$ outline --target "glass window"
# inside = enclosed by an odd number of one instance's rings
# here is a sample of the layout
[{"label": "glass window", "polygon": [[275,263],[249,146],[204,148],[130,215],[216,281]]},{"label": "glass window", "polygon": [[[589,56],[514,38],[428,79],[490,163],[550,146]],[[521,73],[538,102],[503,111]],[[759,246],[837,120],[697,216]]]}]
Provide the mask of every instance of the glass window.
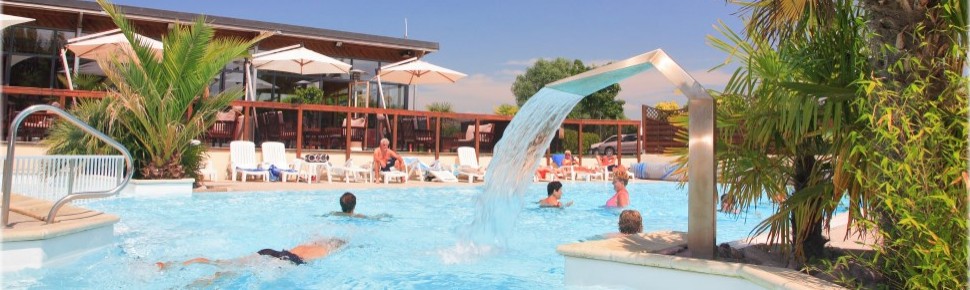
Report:
[{"label": "glass window", "polygon": [[58,54],[60,49],[64,47],[67,39],[74,37],[75,33],[73,32],[34,28],[30,27],[17,26],[5,30],[5,39],[4,52],[16,52],[36,54],[47,54],[51,55]]},{"label": "glass window", "polygon": [[11,66],[9,73],[10,85],[15,86],[41,87],[46,88],[51,87],[52,61],[52,57],[44,57],[20,55],[10,55],[10,60]]},{"label": "glass window", "polygon": [[360,80],[369,80],[374,77],[377,70],[379,66],[379,62],[374,61],[362,60],[355,59],[352,63],[352,69],[361,70],[362,72]]}]

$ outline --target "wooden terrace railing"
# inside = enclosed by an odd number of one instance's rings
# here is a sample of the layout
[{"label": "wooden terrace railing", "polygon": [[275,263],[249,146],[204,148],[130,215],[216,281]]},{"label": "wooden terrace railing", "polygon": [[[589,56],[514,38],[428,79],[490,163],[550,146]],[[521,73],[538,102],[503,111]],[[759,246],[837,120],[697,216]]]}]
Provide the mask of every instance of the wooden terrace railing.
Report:
[{"label": "wooden terrace railing", "polygon": [[[511,117],[486,114],[450,113],[310,104],[295,104],[272,102],[233,101],[230,105],[240,111],[242,124],[234,124],[233,128],[241,125],[240,133],[232,139],[263,141],[282,141],[295,151],[298,157],[311,147],[318,149],[343,149],[346,158],[350,157],[352,147],[358,146],[362,152],[374,147],[384,135],[391,141],[391,147],[401,151],[431,151],[437,160],[442,152],[450,151],[459,146],[472,146],[480,153],[491,152],[510,121]],[[106,92],[3,86],[2,93],[6,96],[19,96],[20,104],[7,104],[7,111],[12,114],[17,108],[33,104],[51,102],[51,97],[68,107],[73,106],[73,98],[100,98],[106,96]],[[619,133],[635,128],[640,133],[642,124],[639,120],[610,120],[566,119],[562,127],[578,127],[579,133],[591,128]],[[226,122],[236,122],[234,118],[214,127],[213,136],[224,138]],[[583,144],[582,134],[577,134],[578,148],[576,155],[581,158],[589,144]],[[642,139],[638,137],[636,154],[638,162],[643,148]],[[616,152],[622,152],[622,144],[617,137]],[[4,136],[10,122],[3,122]],[[363,120],[363,126],[354,120]]]}]

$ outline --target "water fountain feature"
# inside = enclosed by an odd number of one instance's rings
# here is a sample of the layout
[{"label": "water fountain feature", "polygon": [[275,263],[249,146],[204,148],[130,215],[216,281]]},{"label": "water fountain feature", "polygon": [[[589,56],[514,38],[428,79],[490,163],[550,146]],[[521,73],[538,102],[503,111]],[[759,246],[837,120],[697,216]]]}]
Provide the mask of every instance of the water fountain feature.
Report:
[{"label": "water fountain feature", "polygon": [[470,229],[471,242],[504,245],[514,226],[519,213],[524,203],[522,197],[537,167],[537,162],[548,148],[552,138],[568,114],[583,97],[629,77],[653,68],[659,71],[690,99],[689,155],[691,164],[689,171],[690,212],[689,243],[695,257],[713,258],[714,240],[714,202],[715,196],[713,98],[691,77],[659,49],[549,84],[533,96],[518,112],[495,147],[495,153],[486,173],[484,191],[478,200],[476,216]]}]

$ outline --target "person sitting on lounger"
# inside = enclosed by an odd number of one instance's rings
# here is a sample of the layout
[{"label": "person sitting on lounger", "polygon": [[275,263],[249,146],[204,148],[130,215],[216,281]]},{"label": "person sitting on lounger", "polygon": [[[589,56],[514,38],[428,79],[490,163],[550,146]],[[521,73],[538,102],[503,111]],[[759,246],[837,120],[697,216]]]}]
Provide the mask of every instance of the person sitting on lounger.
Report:
[{"label": "person sitting on lounger", "polygon": [[613,172],[616,166],[616,161],[615,157],[611,154],[609,155],[597,155],[597,159],[600,165],[601,166],[606,167],[608,172]]},{"label": "person sitting on lounger", "polygon": [[579,173],[594,173],[598,171],[593,168],[583,167],[579,162],[577,158],[573,155],[570,150],[565,150],[564,154],[564,158],[562,162],[563,167],[572,166],[572,171]]},{"label": "person sitting on lounger", "polygon": [[572,205],[574,202],[570,201],[565,204],[561,203],[562,191],[562,183],[558,181],[551,181],[547,186],[547,197],[539,201],[540,207],[551,207],[564,208]]},{"label": "person sitting on lounger", "polygon": [[380,147],[375,150],[374,155],[374,170],[375,182],[381,183],[376,177],[380,177],[380,171],[390,171],[392,167],[400,171],[404,171],[404,162],[402,157],[396,152],[389,148],[389,139],[383,138],[380,142]]},{"label": "person sitting on lounger", "polygon": [[340,197],[339,201],[341,208],[341,212],[333,212],[332,215],[339,216],[344,216],[360,218],[366,218],[366,216],[354,212],[356,204],[356,196],[350,192],[346,192]]}]

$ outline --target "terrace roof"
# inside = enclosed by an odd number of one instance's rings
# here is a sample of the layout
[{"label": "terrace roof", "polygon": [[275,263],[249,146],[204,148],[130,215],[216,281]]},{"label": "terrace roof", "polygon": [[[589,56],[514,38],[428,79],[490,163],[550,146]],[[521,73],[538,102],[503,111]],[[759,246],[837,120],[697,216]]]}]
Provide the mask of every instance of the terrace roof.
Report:
[{"label": "terrace roof", "polygon": [[[207,21],[219,31],[217,35],[230,36],[251,37],[262,31],[277,31],[281,33],[261,42],[260,49],[267,50],[301,43],[313,50],[334,57],[357,58],[382,61],[397,61],[434,52],[439,49],[438,43],[434,42],[341,31],[311,27],[209,15],[205,15]],[[37,19],[32,25],[74,30],[80,22],[86,34],[104,31],[116,28],[97,3],[90,1],[68,0],[8,0],[2,2],[3,13]],[[180,22],[191,22],[203,14],[199,14],[121,5],[117,5],[136,25],[144,35],[156,37],[166,32],[169,23]]]}]

